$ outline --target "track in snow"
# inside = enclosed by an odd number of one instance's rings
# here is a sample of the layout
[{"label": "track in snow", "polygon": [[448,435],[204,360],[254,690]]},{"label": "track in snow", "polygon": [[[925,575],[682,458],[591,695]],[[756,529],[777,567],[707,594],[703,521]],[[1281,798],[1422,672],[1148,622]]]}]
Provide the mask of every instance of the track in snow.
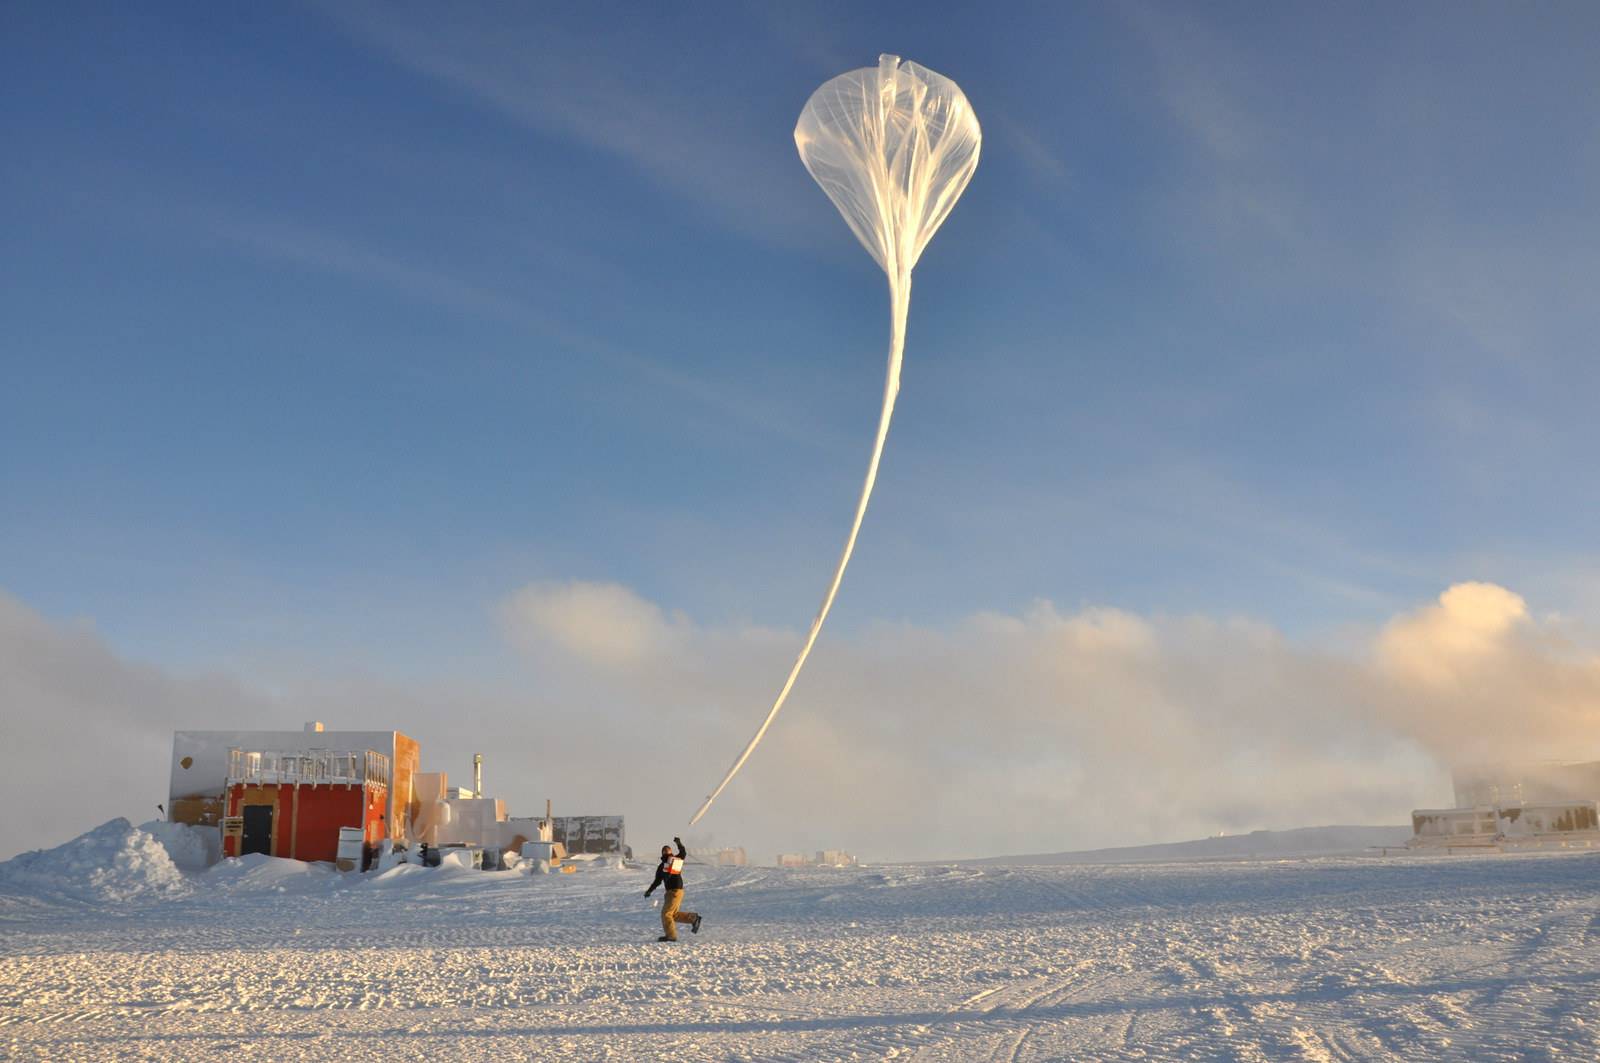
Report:
[{"label": "track in snow", "polygon": [[707,915],[706,931],[675,946],[656,945],[656,913],[640,895],[649,873],[608,871],[549,877],[412,870],[380,881],[268,867],[198,876],[179,898],[102,906],[0,898],[0,1056],[11,1058],[442,1058],[911,1059],[1600,1059],[1600,857],[1491,855],[1453,858],[1338,859],[1258,864],[805,870],[691,868],[689,904]]}]

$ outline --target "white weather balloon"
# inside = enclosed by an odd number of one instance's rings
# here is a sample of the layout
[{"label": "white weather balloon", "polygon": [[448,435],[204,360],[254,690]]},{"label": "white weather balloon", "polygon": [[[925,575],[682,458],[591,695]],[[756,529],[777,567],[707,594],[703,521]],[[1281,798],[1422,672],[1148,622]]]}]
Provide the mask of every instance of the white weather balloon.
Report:
[{"label": "white weather balloon", "polygon": [[961,89],[950,79],[893,55],[882,55],[876,68],[857,69],[826,82],[811,96],[796,126],[795,141],[804,165],[840,211],[853,232],[887,275],[890,297],[891,332],[883,404],[875,441],[851,528],[818,611],[799,654],[769,713],[721,781],[690,820],[696,824],[752,754],[785,702],[831,608],[855,544],[874,484],[898,392],[913,266],[969,182],[977,165],[981,140],[980,127]]}]

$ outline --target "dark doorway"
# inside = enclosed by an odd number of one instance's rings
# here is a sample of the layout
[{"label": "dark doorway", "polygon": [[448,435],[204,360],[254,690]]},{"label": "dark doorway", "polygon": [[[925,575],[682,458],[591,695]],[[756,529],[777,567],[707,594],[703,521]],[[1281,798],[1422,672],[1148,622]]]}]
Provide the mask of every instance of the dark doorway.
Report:
[{"label": "dark doorway", "polygon": [[256,853],[271,855],[272,805],[246,805],[243,809],[243,831],[241,855]]}]

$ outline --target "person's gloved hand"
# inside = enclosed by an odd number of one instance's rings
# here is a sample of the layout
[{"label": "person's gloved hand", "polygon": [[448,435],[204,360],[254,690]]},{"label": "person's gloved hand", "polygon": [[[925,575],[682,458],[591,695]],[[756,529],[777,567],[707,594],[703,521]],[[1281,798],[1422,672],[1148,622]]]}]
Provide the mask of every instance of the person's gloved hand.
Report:
[{"label": "person's gloved hand", "polygon": [[648,889],[644,892],[644,896],[649,897],[652,895],[653,890],[648,890]]}]

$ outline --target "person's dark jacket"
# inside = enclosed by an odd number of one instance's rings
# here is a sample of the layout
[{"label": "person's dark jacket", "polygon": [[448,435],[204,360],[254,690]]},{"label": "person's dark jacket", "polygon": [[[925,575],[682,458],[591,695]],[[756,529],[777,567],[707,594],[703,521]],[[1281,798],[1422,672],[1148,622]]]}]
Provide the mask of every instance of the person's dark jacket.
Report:
[{"label": "person's dark jacket", "polygon": [[[648,896],[659,886],[664,885],[668,891],[685,889],[681,873],[671,873],[667,871],[669,858],[663,857],[658,865],[654,881],[644,894]],[[677,855],[679,859],[685,859],[688,855],[686,849],[681,839],[673,838],[677,846]]]}]

